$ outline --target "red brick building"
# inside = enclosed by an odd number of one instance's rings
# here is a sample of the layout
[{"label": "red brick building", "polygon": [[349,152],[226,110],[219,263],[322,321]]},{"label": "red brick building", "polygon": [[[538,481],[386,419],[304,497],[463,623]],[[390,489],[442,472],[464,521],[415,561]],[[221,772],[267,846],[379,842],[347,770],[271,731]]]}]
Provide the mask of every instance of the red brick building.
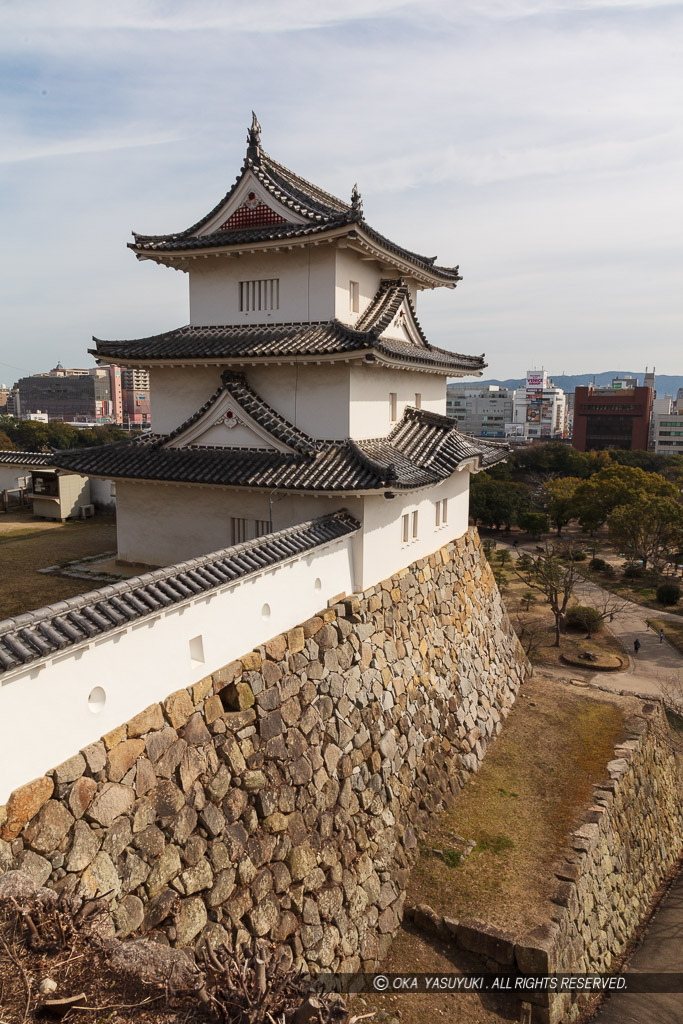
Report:
[{"label": "red brick building", "polygon": [[573,447],[580,451],[602,450],[606,449],[647,450],[653,395],[652,388],[645,386],[599,388],[588,386],[576,388],[574,414]]}]

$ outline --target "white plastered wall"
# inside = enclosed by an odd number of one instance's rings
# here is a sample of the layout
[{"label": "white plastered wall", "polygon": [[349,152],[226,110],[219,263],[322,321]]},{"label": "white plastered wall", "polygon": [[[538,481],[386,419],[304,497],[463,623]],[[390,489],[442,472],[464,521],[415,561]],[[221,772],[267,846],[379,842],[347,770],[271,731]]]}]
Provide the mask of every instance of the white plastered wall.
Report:
[{"label": "white plastered wall", "polygon": [[0,491],[7,489],[14,489],[18,487],[30,487],[31,483],[31,471],[41,467],[21,464],[7,464],[0,464]]},{"label": "white plastered wall", "polygon": [[[358,254],[347,248],[340,248],[335,251],[336,255],[335,274],[335,295],[334,314],[341,322],[353,325],[370,303],[379,288],[381,279],[379,264],[371,260],[362,260]],[[350,281],[359,283],[359,310],[356,314],[350,310]]]},{"label": "white plastered wall", "polygon": [[179,367],[154,366],[150,370],[150,391],[151,413],[154,432],[164,434],[172,431],[195,413],[211,396],[221,384],[221,367],[216,366],[187,368]]},{"label": "white plastered wall", "polygon": [[[395,498],[387,499],[382,494],[363,497],[362,561],[360,588],[366,589],[431,553],[450,541],[463,535],[468,527],[469,501],[469,472],[464,468],[436,486],[408,493],[394,492]],[[436,526],[436,503],[447,499],[447,522]],[[403,515],[409,515],[409,541],[403,542]],[[418,512],[418,538],[412,538],[412,513]]]},{"label": "white plastered wall", "polygon": [[[374,365],[352,365],[350,376],[350,436],[357,439],[366,439],[386,436],[401,418],[406,407],[415,405],[416,393],[421,394],[421,409],[446,415],[446,378],[442,375],[412,372]],[[390,396],[392,392],[397,394],[397,417],[394,423],[391,419]]]},{"label": "white plastered wall", "polygon": [[155,566],[165,566],[230,546],[233,542],[231,517],[265,521],[269,519],[270,510],[268,493],[240,491],[224,487],[212,487],[160,484],[132,481],[118,481],[117,486],[117,529],[118,557],[125,561]]},{"label": "white plastered wall", "polygon": [[343,439],[349,436],[349,365],[340,361],[317,364],[248,367],[245,371],[248,383],[263,399],[290,422],[313,437],[327,439]]},{"label": "white plastered wall", "polygon": [[[189,271],[190,323],[196,325],[252,324],[319,321],[327,321],[334,316],[335,296],[334,292],[335,274],[334,249],[329,245],[296,249],[283,253],[266,252],[243,255],[231,258],[209,257],[192,264]],[[273,279],[279,279],[279,309],[242,312],[239,307],[239,281]]]},{"label": "white plastered wall", "polygon": [[[184,603],[36,666],[4,678],[0,688],[0,806],[13,789],[34,779],[155,702],[163,701],[170,693],[193,684],[272,637],[306,620],[326,605],[328,597],[353,590],[353,537],[340,539],[311,554],[280,565],[257,576]],[[89,703],[89,697],[98,686],[104,691],[104,705]],[[27,709],[30,709],[31,732],[40,742],[26,743]],[[192,650],[201,649],[203,661],[191,656],[190,641],[199,639]]]}]

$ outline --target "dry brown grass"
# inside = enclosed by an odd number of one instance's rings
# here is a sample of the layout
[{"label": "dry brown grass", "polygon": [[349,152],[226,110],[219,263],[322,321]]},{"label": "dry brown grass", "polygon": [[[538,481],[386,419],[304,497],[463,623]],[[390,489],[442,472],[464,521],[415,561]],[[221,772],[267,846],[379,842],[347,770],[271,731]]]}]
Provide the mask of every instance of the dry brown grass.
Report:
[{"label": "dry brown grass", "polygon": [[[400,1024],[430,1024],[435,1021],[442,1021],[446,1024],[500,1024],[519,1020],[519,1001],[502,993],[443,992],[434,991],[421,993],[385,994],[369,994],[351,999],[349,1005],[352,1016],[376,1011],[376,1015],[367,1022],[371,1024],[383,1019],[391,1022],[400,1011]],[[423,935],[406,922],[400,930],[382,967],[384,973],[480,974],[483,966],[479,959],[435,937]],[[380,1017],[382,1010],[387,1015]]]},{"label": "dry brown grass", "polygon": [[408,886],[408,902],[430,904],[437,912],[457,918],[473,916],[514,932],[528,929],[540,921],[539,911],[554,884],[552,867],[570,832],[590,802],[593,785],[605,776],[605,768],[623,731],[623,715],[633,702],[596,691],[578,690],[568,683],[535,677],[527,682],[501,733],[488,752],[479,773],[470,779],[452,811],[443,813],[426,838],[423,848],[438,849],[453,862],[462,846],[453,835],[477,841],[473,853],[452,866],[440,856],[422,852]]},{"label": "dry brown grass", "polygon": [[0,565],[2,569],[2,586],[0,590],[0,620],[49,604],[94,588],[98,584],[85,580],[38,573],[39,569],[112,550],[116,547],[115,517],[108,515],[98,515],[89,520],[60,523],[35,520],[27,511],[0,516]]}]

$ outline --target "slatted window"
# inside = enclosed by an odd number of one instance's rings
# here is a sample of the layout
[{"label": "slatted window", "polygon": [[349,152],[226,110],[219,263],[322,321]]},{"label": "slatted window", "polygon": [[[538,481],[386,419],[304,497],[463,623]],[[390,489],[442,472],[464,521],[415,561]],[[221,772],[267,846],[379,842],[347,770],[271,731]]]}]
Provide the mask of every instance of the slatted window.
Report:
[{"label": "slatted window", "polygon": [[447,524],[447,499],[443,499],[435,503],[435,526],[438,528]]},{"label": "slatted window", "polygon": [[349,290],[349,312],[359,313],[359,283],[354,281],[350,281]]},{"label": "slatted window", "polygon": [[404,514],[402,517],[402,543],[407,544],[410,538],[409,531],[410,530],[409,523],[409,514]]},{"label": "slatted window", "polygon": [[248,538],[248,518],[231,517],[231,544],[237,544],[245,542]]},{"label": "slatted window", "polygon": [[265,535],[269,533],[271,528],[269,520],[255,520],[255,536],[260,537]]},{"label": "slatted window", "polygon": [[279,310],[279,279],[262,279],[258,280],[244,281],[239,282],[239,300],[241,312]]},{"label": "slatted window", "polygon": [[415,393],[415,409],[419,410],[422,406],[422,398],[421,393]]},{"label": "slatted window", "polygon": [[418,511],[412,511],[412,539],[415,540],[418,538]]}]

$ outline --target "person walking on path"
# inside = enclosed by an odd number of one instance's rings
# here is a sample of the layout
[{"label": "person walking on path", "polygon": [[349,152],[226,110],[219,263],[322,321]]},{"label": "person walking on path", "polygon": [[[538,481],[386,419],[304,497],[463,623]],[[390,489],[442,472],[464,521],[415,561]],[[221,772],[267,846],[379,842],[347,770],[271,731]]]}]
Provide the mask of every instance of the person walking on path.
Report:
[{"label": "person walking on path", "polygon": [[663,643],[664,637],[664,630],[660,628],[659,635],[659,644]]},{"label": "person walking on path", "polygon": [[634,652],[636,656],[638,655],[641,644],[638,638],[637,637],[634,641],[633,648],[634,646]]}]

